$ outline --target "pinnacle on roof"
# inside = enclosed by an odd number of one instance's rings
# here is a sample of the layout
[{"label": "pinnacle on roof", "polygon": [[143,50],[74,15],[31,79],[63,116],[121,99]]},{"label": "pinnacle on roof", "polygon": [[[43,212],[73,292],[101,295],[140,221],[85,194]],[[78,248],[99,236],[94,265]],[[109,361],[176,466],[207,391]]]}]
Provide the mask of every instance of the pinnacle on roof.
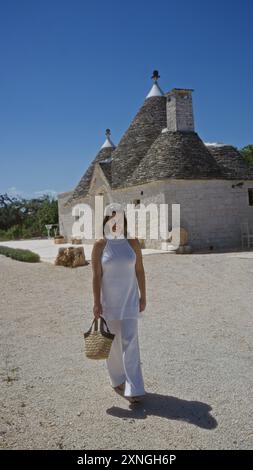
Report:
[{"label": "pinnacle on roof", "polygon": [[110,129],[106,129],[106,139],[104,143],[98,152],[96,156],[91,162],[77,185],[69,199],[68,199],[64,205],[66,207],[76,200],[79,200],[80,198],[84,198],[87,194],[89,190],[95,165],[95,164],[99,163],[107,179],[111,179],[110,170],[111,160],[112,153],[116,148],[110,139]]},{"label": "pinnacle on roof", "polygon": [[147,96],[146,95],[146,99],[151,97],[158,96],[163,96],[164,94],[160,87],[159,86],[157,82],[160,77],[158,71],[156,70],[154,70],[151,78],[153,79],[154,83]]},{"label": "pinnacle on roof", "polygon": [[111,147],[115,148],[115,146],[111,140],[110,137],[111,133],[110,129],[106,129],[105,136],[106,134],[106,139],[104,143],[101,147],[100,149]]}]

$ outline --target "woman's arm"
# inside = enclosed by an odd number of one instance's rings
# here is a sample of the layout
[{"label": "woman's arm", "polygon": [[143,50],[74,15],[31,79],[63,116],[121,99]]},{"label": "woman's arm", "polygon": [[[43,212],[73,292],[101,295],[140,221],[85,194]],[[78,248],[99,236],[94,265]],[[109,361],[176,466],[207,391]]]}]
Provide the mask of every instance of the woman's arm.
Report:
[{"label": "woman's arm", "polygon": [[91,256],[92,266],[92,282],[94,302],[93,309],[93,313],[95,318],[99,318],[102,314],[101,295],[101,279],[102,275],[101,256],[102,251],[104,243],[104,240],[99,240],[94,243]]},{"label": "woman's arm", "polygon": [[143,260],[142,253],[140,245],[138,238],[134,238],[136,239],[132,239],[132,245],[135,251],[136,255],[136,266],[135,264],[136,275],[138,282],[140,293],[140,311],[144,310],[146,306],[146,288],[145,273],[143,264]]}]

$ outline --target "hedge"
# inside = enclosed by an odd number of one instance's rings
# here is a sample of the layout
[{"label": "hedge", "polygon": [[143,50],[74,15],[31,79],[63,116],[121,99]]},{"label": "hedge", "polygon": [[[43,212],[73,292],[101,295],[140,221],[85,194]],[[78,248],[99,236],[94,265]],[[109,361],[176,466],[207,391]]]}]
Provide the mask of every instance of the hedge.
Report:
[{"label": "hedge", "polygon": [[7,246],[0,246],[0,254],[1,254],[16,260],[26,262],[40,262],[40,256],[37,254],[29,250],[22,249],[16,248],[11,248]]}]

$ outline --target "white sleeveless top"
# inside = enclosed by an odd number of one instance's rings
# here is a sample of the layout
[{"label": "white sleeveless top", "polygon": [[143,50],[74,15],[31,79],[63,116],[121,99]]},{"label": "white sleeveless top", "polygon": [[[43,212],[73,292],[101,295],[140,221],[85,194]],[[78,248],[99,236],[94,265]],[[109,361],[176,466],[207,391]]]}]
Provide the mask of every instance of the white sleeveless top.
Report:
[{"label": "white sleeveless top", "polygon": [[126,238],[108,238],[102,253],[101,260],[102,269],[101,288],[101,302],[103,311],[102,316],[106,319],[114,319],[137,318],[141,317],[139,310],[139,291],[135,268],[136,258],[136,254],[132,247]]}]

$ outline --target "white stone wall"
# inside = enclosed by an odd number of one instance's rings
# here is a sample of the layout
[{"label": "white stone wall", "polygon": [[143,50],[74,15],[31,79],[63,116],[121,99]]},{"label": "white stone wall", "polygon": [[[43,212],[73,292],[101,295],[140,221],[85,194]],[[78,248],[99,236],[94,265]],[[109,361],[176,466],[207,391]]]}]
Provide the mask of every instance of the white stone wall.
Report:
[{"label": "white stone wall", "polygon": [[[165,185],[166,184],[162,183],[152,183],[130,187],[127,189],[117,190],[113,191],[113,197],[115,201],[120,203],[126,207],[126,203],[133,203],[134,200],[138,200],[147,207],[150,204],[155,203],[159,209],[159,204],[165,204],[165,197],[164,193]],[[147,211],[146,226],[146,233],[145,246],[148,247],[161,249],[161,241],[159,237],[158,240],[150,240],[150,219],[149,214]],[[143,238],[139,235],[138,231],[137,216],[136,218],[136,237]],[[158,209],[158,224],[160,220]]]},{"label": "white stone wall", "polygon": [[64,204],[69,198],[72,194],[73,193],[71,190],[70,192],[66,192],[58,194],[58,202],[59,224],[59,233],[64,236],[67,240],[70,240],[72,226],[74,219],[71,214],[71,208],[66,208],[65,209]]},{"label": "white stone wall", "polygon": [[[65,203],[73,193],[73,191],[65,193],[58,194],[59,223],[60,230],[60,234],[64,235],[67,241],[70,242],[71,240],[73,223],[75,222],[75,218],[72,214],[72,210],[75,204],[85,204],[89,205],[94,212],[95,200],[94,195],[101,193],[105,194],[104,199],[104,205],[105,205],[111,202],[110,195],[109,197],[110,188],[106,179],[98,164],[96,165],[94,171],[90,186],[90,193],[85,197],[73,203],[71,207],[64,207]],[[88,240],[87,238],[86,243],[88,244],[94,242],[94,239]],[[93,225],[93,234],[94,232],[94,223]]]},{"label": "white stone wall", "polygon": [[[241,188],[231,188],[239,181],[217,180],[165,180],[167,181],[154,182],[114,191],[107,198],[106,204],[110,202],[118,202],[124,205],[138,198],[146,206],[151,203],[168,203],[168,225],[171,226],[171,204],[180,204],[181,218],[181,225],[189,232],[189,242],[194,249],[217,248],[235,248],[241,246],[241,222],[248,220],[253,230],[253,206],[249,205],[247,188],[253,188],[253,181],[245,182]],[[106,189],[103,179],[96,172],[96,179],[93,183],[91,196],[82,201],[88,203],[94,207],[94,195],[102,188]],[[70,234],[71,223],[72,219],[70,210],[65,212],[61,210],[62,196],[59,200],[60,219],[64,225],[64,230]],[[161,248],[161,238],[157,240],[146,240],[146,247]],[[147,234],[149,238],[149,216],[147,222]]]},{"label": "white stone wall", "polygon": [[[253,230],[253,206],[249,206],[248,195],[248,188],[253,188],[253,181],[245,182],[241,188],[233,188],[231,187],[239,181],[217,180],[169,180],[137,186],[128,190],[115,191],[115,198],[117,194],[117,201],[122,202],[126,199],[139,199],[146,205],[152,202],[168,203],[168,219],[169,229],[172,223],[171,216],[171,210],[172,204],[180,204],[181,224],[189,233],[189,242],[194,249],[208,248],[213,247],[213,249],[241,247],[241,222],[248,220]],[[161,248],[161,241],[146,240],[146,247]],[[140,191],[143,191],[143,195],[140,195]]]},{"label": "white stone wall", "polygon": [[253,187],[253,181],[249,182],[245,182],[242,188],[231,188],[238,181],[216,180],[211,180],[207,181],[199,180],[185,180],[175,181],[168,183],[165,193],[165,199],[168,204],[179,203],[181,211],[181,225],[188,230],[190,239],[189,241],[193,248],[224,248],[241,247],[241,222],[248,220],[253,230],[253,206],[249,206],[248,195],[248,188]]}]

